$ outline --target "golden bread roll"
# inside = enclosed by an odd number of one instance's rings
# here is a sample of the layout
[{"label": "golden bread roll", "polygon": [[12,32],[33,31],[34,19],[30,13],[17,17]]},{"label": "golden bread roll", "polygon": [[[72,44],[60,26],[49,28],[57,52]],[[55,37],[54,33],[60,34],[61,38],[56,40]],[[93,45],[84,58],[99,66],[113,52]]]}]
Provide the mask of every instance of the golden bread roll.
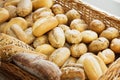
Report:
[{"label": "golden bread roll", "polygon": [[88,25],[86,24],[85,24],[84,20],[80,19],[75,19],[71,22],[70,27],[71,29],[75,29],[81,32],[85,30],[86,30]]},{"label": "golden bread roll", "polygon": [[23,53],[20,52],[18,53],[12,57],[13,60],[15,64],[24,70],[34,75],[40,80],[60,80],[61,72],[58,66],[51,62],[47,60],[41,59],[37,56],[33,54],[34,55],[28,54],[30,53],[22,52]]},{"label": "golden bread roll", "polygon": [[14,5],[12,6],[17,6],[17,4],[21,1],[19,0],[6,0],[5,5],[4,3],[5,8],[7,6]]},{"label": "golden bread roll", "polygon": [[64,14],[58,14],[54,17],[56,17],[60,25],[61,24],[67,24],[68,20],[67,16]]},{"label": "golden bread roll", "polygon": [[20,17],[14,17],[16,18],[12,18],[7,24],[4,30],[4,33],[7,33],[7,31],[13,24],[17,24],[18,25],[24,30],[28,27],[27,22],[24,18]]},{"label": "golden bread roll", "polygon": [[62,68],[61,71],[62,71],[61,80],[85,80],[85,74],[83,68],[82,69],[81,65],[77,64],[73,64]]},{"label": "golden bread roll", "polygon": [[[18,39],[28,44],[31,44],[35,38],[32,33],[32,28],[27,28],[24,32],[22,29],[19,25],[15,24],[13,24],[10,29],[11,29],[11,30],[15,35]],[[15,37],[12,35],[11,35],[11,36]]]},{"label": "golden bread roll", "polygon": [[27,16],[28,15],[32,12],[32,4],[31,0],[20,0],[20,1],[17,5],[17,15],[23,17]]},{"label": "golden bread roll", "polygon": [[59,24],[58,27],[62,28],[62,29],[65,33],[66,30],[70,30],[70,27],[66,25],[62,24]]},{"label": "golden bread roll", "polygon": [[48,37],[48,39],[51,45],[56,48],[63,47],[65,43],[65,36],[63,30],[59,27],[57,27],[55,28],[49,32]]},{"label": "golden bread roll", "polygon": [[92,21],[91,22],[89,28],[89,29],[94,31],[98,33],[99,35],[105,28],[105,24],[101,21],[96,19]]},{"label": "golden bread roll", "polygon": [[52,15],[52,13],[51,9],[46,7],[43,7],[38,9],[33,12],[33,21],[35,21],[40,18],[41,18],[41,13],[46,12],[50,12]]},{"label": "golden bread roll", "polygon": [[87,45],[83,43],[78,43],[80,44],[75,44],[70,47],[71,55],[72,56],[77,58],[78,57],[79,57],[87,52]]},{"label": "golden bread roll", "polygon": [[110,49],[107,49],[103,50],[103,51],[98,53],[98,56],[103,60],[105,64],[109,64],[113,62],[115,59],[115,53]]},{"label": "golden bread roll", "polygon": [[67,42],[72,43],[80,43],[82,41],[82,37],[81,33],[77,30],[66,30],[65,33],[65,35]]},{"label": "golden bread roll", "polygon": [[33,34],[37,37],[38,37],[44,34],[54,28],[58,25],[58,22],[56,18],[54,17],[46,17],[48,18],[44,17],[46,18],[41,18],[36,21],[35,22],[33,26]]},{"label": "golden bread roll", "polygon": [[56,49],[51,55],[50,54],[49,60],[53,62],[59,66],[60,68],[70,56],[70,50],[68,48],[64,47],[61,48]]},{"label": "golden bread roll", "polygon": [[55,4],[52,6],[52,10],[54,14],[64,14],[64,12],[63,7],[59,4]]},{"label": "golden bread roll", "polygon": [[39,37],[34,40],[33,45],[36,49],[37,46],[39,46],[43,44],[48,44],[48,36],[47,35],[43,35]]},{"label": "golden bread roll", "polygon": [[7,9],[9,13],[9,17],[10,19],[16,17],[17,16],[16,11],[17,11],[16,8],[17,10],[16,6],[10,5],[8,6],[6,6],[5,9]]},{"label": "golden bread roll", "polygon": [[109,44],[109,41],[104,37],[101,37],[97,38],[97,39],[92,41],[89,45],[88,48],[90,52],[98,52],[107,48],[108,48]]},{"label": "golden bread roll", "polygon": [[36,47],[35,51],[38,52],[42,53],[48,56],[50,56],[53,52],[55,50],[54,46],[53,48],[50,44],[43,44],[41,45]]},{"label": "golden bread roll", "polygon": [[42,7],[48,7],[48,8],[52,7],[52,6],[54,2],[53,0],[32,0],[33,9],[35,10]]},{"label": "golden bread roll", "polygon": [[4,0],[0,0],[0,7],[3,8],[6,1]]},{"label": "golden bread roll", "polygon": [[62,68],[65,67],[66,67],[66,65],[74,63],[76,63],[77,59],[71,56],[70,56],[63,65]]},{"label": "golden bread roll", "polygon": [[84,65],[83,64],[83,62],[86,56],[93,55],[94,55],[94,54],[90,52],[87,52],[85,53],[79,57],[79,59],[75,62],[78,64]]},{"label": "golden bread roll", "polygon": [[98,38],[98,34],[95,32],[91,30],[86,30],[82,32],[81,31],[82,37],[82,42],[87,43],[91,43],[92,41],[97,39]]},{"label": "golden bread roll", "polygon": [[105,64],[102,60],[102,59],[97,56],[93,55],[87,55],[83,61],[83,66],[85,71],[87,75],[89,80],[98,80],[101,75],[107,70],[107,68]]},{"label": "golden bread roll", "polygon": [[108,27],[107,29],[102,32],[101,31],[100,37],[104,37],[111,41],[113,39],[118,37],[119,35],[119,30],[113,27]]},{"label": "golden bread roll", "polygon": [[68,18],[68,24],[70,24],[72,20],[81,18],[81,15],[74,9],[69,10],[66,14],[66,15]]},{"label": "golden bread roll", "polygon": [[120,39],[119,38],[115,38],[111,41],[110,48],[110,49],[116,53],[120,53]]},{"label": "golden bread roll", "polygon": [[8,10],[4,8],[0,8],[0,24],[8,20],[9,16],[9,14]]}]

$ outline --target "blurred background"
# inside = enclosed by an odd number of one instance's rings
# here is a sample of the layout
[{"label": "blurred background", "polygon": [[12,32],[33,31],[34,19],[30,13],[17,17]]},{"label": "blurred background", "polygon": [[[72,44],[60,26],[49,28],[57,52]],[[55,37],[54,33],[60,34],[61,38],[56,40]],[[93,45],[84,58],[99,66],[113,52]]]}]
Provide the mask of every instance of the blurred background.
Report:
[{"label": "blurred background", "polygon": [[81,0],[96,7],[109,13],[118,17],[120,17],[120,0]]}]

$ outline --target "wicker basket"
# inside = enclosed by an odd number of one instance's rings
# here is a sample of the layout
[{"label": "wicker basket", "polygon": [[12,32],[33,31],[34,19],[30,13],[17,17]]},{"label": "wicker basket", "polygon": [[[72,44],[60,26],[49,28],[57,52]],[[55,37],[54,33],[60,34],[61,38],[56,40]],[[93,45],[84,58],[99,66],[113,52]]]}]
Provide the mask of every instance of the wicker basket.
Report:
[{"label": "wicker basket", "polygon": [[[98,19],[102,21],[107,27],[114,27],[118,29],[119,31],[120,29],[120,19],[117,18],[113,16],[110,16],[110,15],[103,12],[94,8],[93,8],[87,4],[84,3],[78,0],[55,0],[55,3],[62,5],[65,11],[66,12],[71,9],[75,9],[82,15],[82,19],[88,24],[94,19]],[[16,79],[13,79],[9,78],[9,80],[37,80],[37,78],[36,78],[30,74],[26,72],[25,72],[16,66],[10,63],[1,63],[0,69],[1,67],[0,74],[1,76],[1,73],[8,77],[12,76]],[[112,66],[111,64],[111,66],[108,70],[112,71],[113,69],[113,72],[109,73],[110,72],[106,72],[99,80],[120,80],[119,76],[120,78],[120,59],[118,59],[115,63],[114,62]],[[108,76],[106,75],[110,75],[111,73],[111,78]],[[119,79],[115,79],[116,77],[119,78]],[[6,80],[8,79],[4,79],[2,80]],[[5,73],[7,72],[8,74]],[[9,76],[7,75],[10,74]],[[119,55],[118,56],[119,58]]]}]

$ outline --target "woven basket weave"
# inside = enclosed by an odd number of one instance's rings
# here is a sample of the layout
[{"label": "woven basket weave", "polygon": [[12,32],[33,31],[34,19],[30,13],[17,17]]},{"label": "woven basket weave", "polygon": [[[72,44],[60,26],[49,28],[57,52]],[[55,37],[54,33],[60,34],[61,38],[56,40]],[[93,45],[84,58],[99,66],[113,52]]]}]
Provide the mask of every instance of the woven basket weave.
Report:
[{"label": "woven basket weave", "polygon": [[[118,29],[120,32],[120,19],[114,17],[100,11],[93,8],[87,4],[84,3],[78,0],[55,0],[55,3],[62,5],[65,11],[66,12],[71,9],[75,9],[82,15],[82,19],[88,24],[94,19],[98,19],[102,21],[107,27],[114,27]],[[14,76],[14,78],[22,77],[22,78],[18,80],[37,80],[36,78],[32,76],[28,73],[25,72],[20,69],[19,69],[15,66],[11,64],[6,63],[8,64],[3,63],[1,67],[0,66],[2,72],[4,69],[5,65],[6,67],[6,71],[10,71],[9,72],[14,74],[10,74]],[[120,75],[120,58],[119,61],[118,61],[111,66],[114,67],[117,65],[118,67],[115,69],[119,70],[116,75],[114,72],[113,74],[115,74],[113,77],[118,76]],[[105,76],[110,74],[112,73],[107,73],[103,75],[100,79],[101,80],[111,80],[113,79],[109,79],[109,77],[106,79],[104,79]],[[114,69],[116,68],[112,68],[112,70]],[[13,73],[16,72],[18,73]],[[118,80],[117,78],[116,80]],[[2,69],[3,67],[3,70]]]}]

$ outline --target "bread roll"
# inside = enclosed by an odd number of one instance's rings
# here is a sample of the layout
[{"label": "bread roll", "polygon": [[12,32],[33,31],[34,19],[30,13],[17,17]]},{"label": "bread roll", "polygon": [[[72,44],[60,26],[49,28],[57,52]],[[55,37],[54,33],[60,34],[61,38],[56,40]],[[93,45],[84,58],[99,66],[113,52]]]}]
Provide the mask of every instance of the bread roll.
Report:
[{"label": "bread roll", "polygon": [[49,60],[53,62],[59,66],[60,68],[62,66],[69,57],[70,55],[70,50],[68,48],[64,47],[56,49],[51,55],[50,54]]},{"label": "bread roll", "polygon": [[38,37],[44,34],[54,28],[58,25],[58,22],[56,18],[54,17],[46,17],[48,18],[44,17],[46,18],[41,18],[36,21],[33,26],[33,34],[37,37]]},{"label": "bread roll", "polygon": [[70,27],[71,29],[75,29],[81,32],[85,30],[86,30],[88,25],[86,24],[85,24],[84,20],[80,19],[75,19],[71,22]]},{"label": "bread roll", "polygon": [[66,32],[65,30],[65,35],[67,42],[72,43],[80,43],[82,41],[82,37],[81,33],[77,30],[67,30]]},{"label": "bread roll", "polygon": [[[85,74],[83,68],[80,67],[82,66],[78,64],[74,64],[71,66],[67,66],[61,69],[62,73],[61,78],[61,80],[85,80]],[[73,67],[73,65],[74,65],[74,66]]]},{"label": "bread roll", "polygon": [[111,41],[110,48],[110,49],[114,51],[116,53],[120,53],[120,39],[119,38],[115,38]]},{"label": "bread roll", "polygon": [[66,15],[68,18],[68,24],[70,24],[72,20],[81,18],[81,15],[74,9],[69,10],[66,14]]},{"label": "bread roll", "polygon": [[65,33],[66,30],[70,30],[70,27],[66,25],[62,24],[59,24],[58,27],[62,28],[62,29]]},{"label": "bread roll", "polygon": [[55,4],[52,6],[52,10],[54,14],[64,14],[64,12],[63,7],[59,4]]},{"label": "bread roll", "polygon": [[81,44],[75,44],[70,47],[71,54],[72,56],[77,58],[78,57],[79,57],[87,52],[87,45],[83,43],[79,43]]},{"label": "bread roll", "polygon": [[48,33],[48,38],[51,45],[56,48],[63,47],[65,43],[65,36],[63,30],[59,27],[57,27],[50,31],[49,35]]},{"label": "bread roll", "polygon": [[55,49],[54,47],[53,47],[49,44],[43,44],[41,45],[36,47],[35,51],[38,52],[42,53],[48,56],[50,56]]},{"label": "bread roll", "polygon": [[86,30],[82,32],[81,31],[82,37],[82,42],[87,43],[91,43],[92,41],[97,39],[98,38],[98,34],[95,32],[91,30]]},{"label": "bread roll", "polygon": [[58,14],[54,17],[56,17],[60,25],[61,24],[67,24],[68,20],[67,16],[64,14]]},{"label": "bread roll", "polygon": [[88,57],[87,55],[83,61],[83,66],[86,73],[89,79],[90,80],[98,80],[101,75],[107,70],[107,68],[104,62],[98,57],[94,55],[93,57],[93,55],[89,55]]},{"label": "bread roll", "polygon": [[54,1],[52,0],[32,0],[33,9],[35,10],[42,7],[48,7],[49,8],[53,5]]},{"label": "bread roll", "polygon": [[34,40],[33,45],[36,49],[37,46],[39,46],[43,44],[47,44],[48,42],[48,36],[47,35],[43,35],[39,37]]},{"label": "bread roll", "polygon": [[17,16],[16,11],[17,11],[15,6],[11,5],[7,6],[4,8],[7,9],[9,13],[9,17],[10,19],[16,17]]},{"label": "bread roll", "polygon": [[103,51],[98,53],[98,56],[103,60],[105,64],[109,64],[113,62],[115,59],[115,53],[110,49],[107,49],[103,50]]},{"label": "bread roll", "polygon": [[24,17],[28,15],[32,12],[32,4],[31,0],[20,0],[20,1],[17,6],[17,15],[22,16],[20,17]]},{"label": "bread roll", "polygon": [[14,17],[16,18],[12,18],[7,24],[4,30],[4,33],[7,33],[7,31],[13,24],[17,24],[18,25],[24,30],[28,27],[27,22],[24,18],[20,17]]},{"label": "bread roll", "polygon": [[58,66],[51,62],[46,60],[41,59],[37,56],[31,55],[28,53],[24,53],[26,52],[22,53],[18,53],[12,57],[15,64],[17,65],[26,71],[36,76],[37,77],[41,80],[60,80],[61,71],[60,70],[58,67]]},{"label": "bread roll", "polygon": [[117,29],[113,27],[110,27],[108,28],[102,32],[101,31],[100,37],[104,37],[111,41],[113,39],[118,37],[119,35],[119,30],[117,30]]},{"label": "bread roll", "polygon": [[102,37],[97,38],[99,39],[94,40],[90,43],[88,47],[89,51],[94,52],[98,52],[107,48],[108,48],[109,44],[109,42],[106,38]]},{"label": "bread roll", "polygon": [[99,35],[105,28],[105,24],[99,20],[94,19],[96,20],[91,21],[89,28],[89,29],[94,31],[98,33]]},{"label": "bread roll", "polygon": [[0,8],[0,24],[8,20],[9,16],[9,14],[8,10],[4,8]]},{"label": "bread roll", "polygon": [[44,8],[40,8],[33,12],[33,20],[36,21],[36,20],[41,18],[44,17],[54,16],[54,15],[51,10],[52,9],[50,9],[46,7],[42,7]]}]

